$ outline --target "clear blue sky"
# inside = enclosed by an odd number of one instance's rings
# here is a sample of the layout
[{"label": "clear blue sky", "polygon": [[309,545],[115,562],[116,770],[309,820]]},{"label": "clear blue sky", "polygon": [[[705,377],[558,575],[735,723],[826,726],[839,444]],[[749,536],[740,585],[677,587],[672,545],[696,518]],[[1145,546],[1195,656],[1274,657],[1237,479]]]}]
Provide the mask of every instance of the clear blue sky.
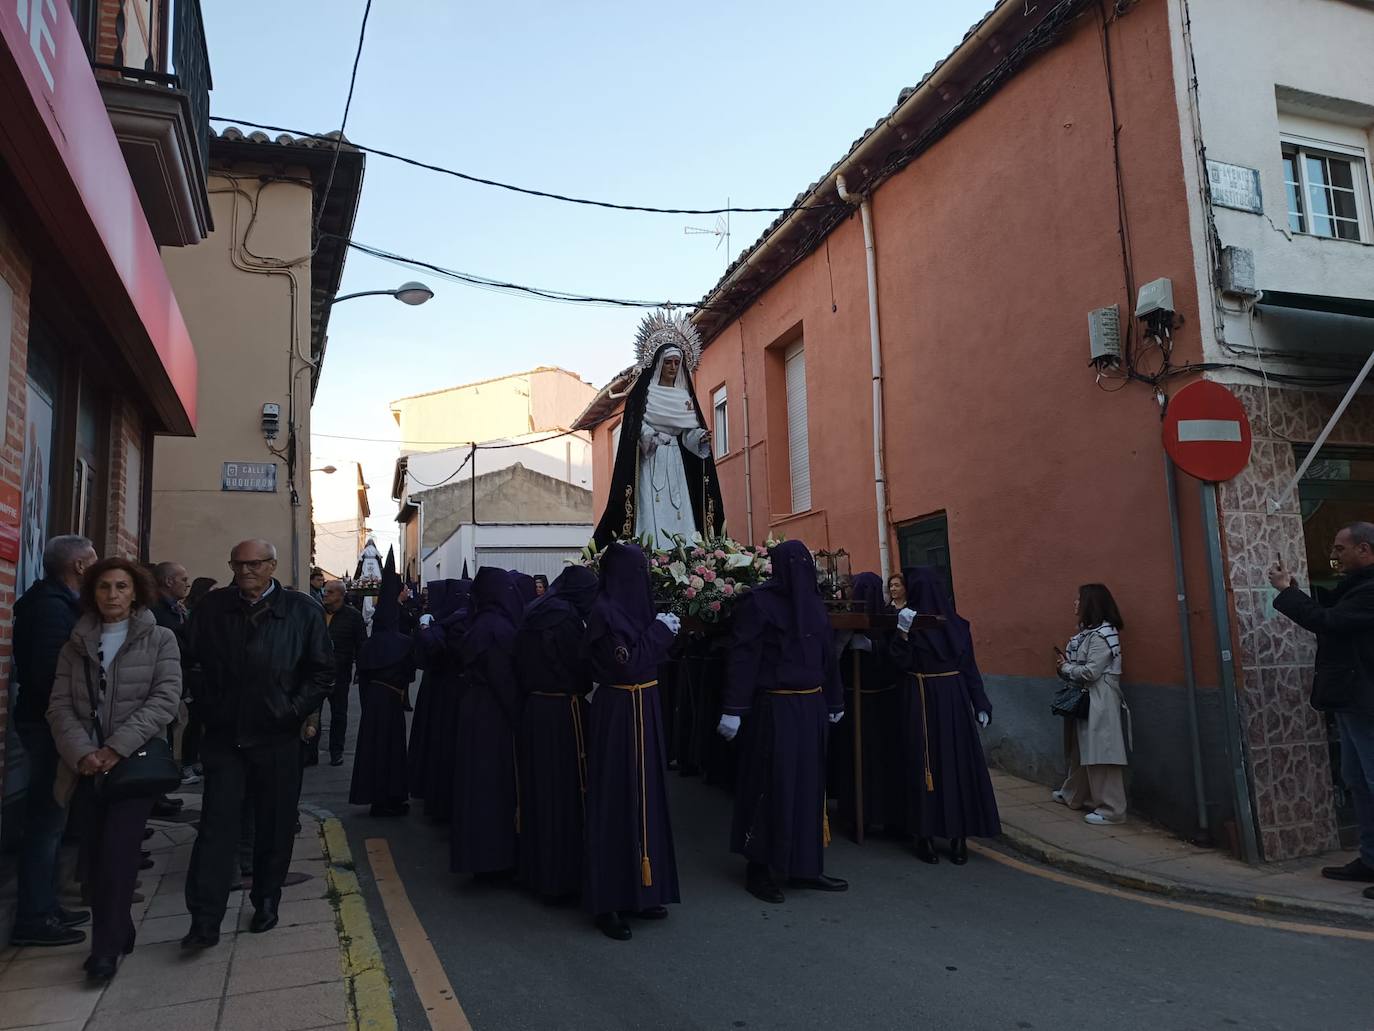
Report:
[{"label": "clear blue sky", "polygon": [[[477,6],[445,0],[374,0],[346,134],[353,140],[483,176],[574,195],[670,207],[786,206],[895,103],[899,90],[918,81],[985,12],[993,0],[871,0],[866,4],[697,0],[694,4],[512,2]],[[397,438],[387,403],[396,397],[547,364],[565,366],[598,386],[628,363],[633,330],[642,313],[546,302],[478,290],[352,252],[346,265],[344,291],[391,287],[413,277],[429,281],[437,297],[418,309],[381,297],[346,302],[331,319],[329,350],[314,411],[314,465],[356,456],[372,485],[373,525],[382,548],[395,536],[389,489],[395,446],[338,437]],[[370,157],[354,239],[449,267],[526,284],[606,296],[696,301],[715,283],[728,260],[712,237],[684,235],[684,225],[711,227],[715,217],[620,213],[522,197]],[[364,0],[242,0],[204,5],[214,82],[211,113],[322,133],[339,127]],[[730,245],[736,254],[754,241],[773,215],[736,215]]]}]

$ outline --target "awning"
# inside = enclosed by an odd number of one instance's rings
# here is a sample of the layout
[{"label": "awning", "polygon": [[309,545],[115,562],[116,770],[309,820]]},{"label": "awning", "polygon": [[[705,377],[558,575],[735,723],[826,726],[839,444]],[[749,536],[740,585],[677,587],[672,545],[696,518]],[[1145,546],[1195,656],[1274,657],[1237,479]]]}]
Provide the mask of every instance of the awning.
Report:
[{"label": "awning", "polygon": [[185,435],[195,433],[198,360],[128,170],[68,3],[0,3],[0,156],[16,178],[32,211],[73,276],[72,290],[85,292],[154,411],[158,430]]},{"label": "awning", "polygon": [[1258,302],[1259,305],[1367,318],[1374,318],[1374,299],[1350,298],[1316,294],[1264,290]]}]

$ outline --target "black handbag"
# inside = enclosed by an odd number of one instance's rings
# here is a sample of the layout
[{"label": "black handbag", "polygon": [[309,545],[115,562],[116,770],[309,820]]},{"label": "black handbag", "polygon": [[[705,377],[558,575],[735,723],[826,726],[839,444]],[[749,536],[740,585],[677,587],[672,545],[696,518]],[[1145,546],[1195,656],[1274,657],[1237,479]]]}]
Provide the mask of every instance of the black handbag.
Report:
[{"label": "black handbag", "polygon": [[1055,694],[1051,704],[1051,711],[1054,715],[1067,719],[1087,719],[1089,712],[1089,692],[1085,685],[1070,682],[1062,685]]},{"label": "black handbag", "polygon": [[[156,797],[177,789],[181,783],[181,770],[164,735],[156,735],[137,750],[121,760],[109,770],[93,778],[95,795],[105,801],[117,801],[126,799]],[[92,679],[89,659],[83,655],[84,671],[97,742],[103,748],[105,743],[99,715],[99,703]],[[100,673],[102,692],[106,686],[105,672],[102,666]]]}]

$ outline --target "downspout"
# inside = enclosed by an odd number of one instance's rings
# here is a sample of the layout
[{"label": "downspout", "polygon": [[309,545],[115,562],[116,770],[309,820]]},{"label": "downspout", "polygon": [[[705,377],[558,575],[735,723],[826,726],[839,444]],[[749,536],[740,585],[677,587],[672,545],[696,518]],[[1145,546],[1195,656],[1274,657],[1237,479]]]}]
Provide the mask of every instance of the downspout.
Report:
[{"label": "downspout", "polygon": [[869,316],[872,393],[872,443],[879,554],[881,574],[885,584],[891,575],[887,497],[883,448],[883,397],[881,345],[877,285],[876,257],[870,199],[866,196],[855,197],[847,190],[844,177],[841,173],[834,178],[839,198],[849,204],[858,206],[861,214],[865,249]]},{"label": "downspout", "polygon": [[747,366],[743,328],[743,316],[742,313],[737,323],[740,340],[744,437],[744,475],[746,491],[746,500],[747,544],[754,546],[754,536],[751,463],[751,436]]}]

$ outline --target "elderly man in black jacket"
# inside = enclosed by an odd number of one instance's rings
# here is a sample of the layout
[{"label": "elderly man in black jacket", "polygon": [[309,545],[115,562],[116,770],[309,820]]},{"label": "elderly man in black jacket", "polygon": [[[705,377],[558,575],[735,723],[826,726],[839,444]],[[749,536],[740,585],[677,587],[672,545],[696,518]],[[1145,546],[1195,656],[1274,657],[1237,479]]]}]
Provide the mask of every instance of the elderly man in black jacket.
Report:
[{"label": "elderly man in black jacket", "polygon": [[55,801],[53,790],[59,759],[46,717],[59,652],[68,641],[80,612],[78,597],[84,571],[98,559],[91,540],[70,534],[52,538],[43,552],[44,577],[33,584],[14,605],[13,641],[14,673],[19,689],[12,719],[29,759],[29,777],[23,814],[23,838],[19,854],[17,912],[11,943],[22,946],[58,946],[80,943],[86,936],[73,928],[89,919],[89,913],[68,911],[59,906],[56,882],[58,857],[67,811]]},{"label": "elderly man in black jacket", "polygon": [[265,540],[240,541],[230,553],[234,585],[210,593],[197,605],[187,625],[188,642],[202,673],[193,707],[205,730],[201,746],[204,790],[200,830],[193,851],[184,894],[192,925],[181,943],[184,949],[206,948],[217,944],[235,869],[241,809],[245,793],[252,801],[255,826],[252,897],[256,911],[249,928],[257,934],[276,926],[282,885],[290,865],[300,791],[300,743],[303,726],[332,686],[335,659],[319,606],[308,594],[286,589],[273,576],[277,564],[275,547]]},{"label": "elderly man in black jacket", "polygon": [[[1277,563],[1269,574],[1270,584],[1280,591],[1273,604],[1278,611],[1317,636],[1317,653],[1311,703],[1316,710],[1334,713],[1340,734],[1341,776],[1354,801],[1359,834],[1359,855],[1347,865],[1323,868],[1322,876],[1341,881],[1374,882],[1374,523],[1356,522],[1341,528],[1332,545],[1331,558],[1344,577],[1336,587],[1313,598],[1296,587],[1293,575]],[[1364,890],[1364,897],[1374,899],[1374,886]]]},{"label": "elderly man in black jacket", "polygon": [[[347,730],[350,692],[358,650],[368,637],[367,628],[361,613],[345,603],[346,592],[342,581],[334,580],[326,583],[323,588],[324,616],[333,647],[335,665],[332,691],[327,697],[331,713],[330,721],[329,750],[331,767],[343,765]],[[312,738],[308,748],[306,765],[314,765],[318,760],[319,736]]]}]

